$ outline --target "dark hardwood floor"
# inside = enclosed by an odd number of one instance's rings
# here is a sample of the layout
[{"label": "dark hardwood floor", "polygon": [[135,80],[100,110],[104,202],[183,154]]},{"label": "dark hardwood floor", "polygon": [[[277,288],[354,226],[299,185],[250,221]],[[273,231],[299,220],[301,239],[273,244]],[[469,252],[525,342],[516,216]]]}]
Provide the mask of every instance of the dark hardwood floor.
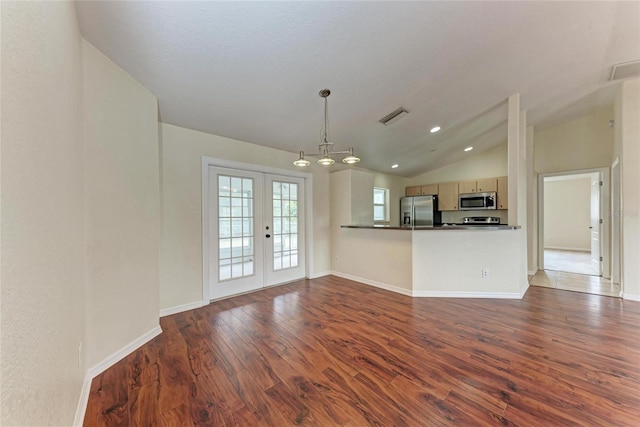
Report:
[{"label": "dark hardwood floor", "polygon": [[93,380],[85,421],[85,426],[188,426],[276,426],[299,425],[334,426],[435,426],[508,425],[531,426],[638,426],[640,422],[640,303],[613,298],[531,286],[523,300],[433,299],[407,297],[332,276],[306,280],[212,303],[207,307],[161,318],[163,333]]}]

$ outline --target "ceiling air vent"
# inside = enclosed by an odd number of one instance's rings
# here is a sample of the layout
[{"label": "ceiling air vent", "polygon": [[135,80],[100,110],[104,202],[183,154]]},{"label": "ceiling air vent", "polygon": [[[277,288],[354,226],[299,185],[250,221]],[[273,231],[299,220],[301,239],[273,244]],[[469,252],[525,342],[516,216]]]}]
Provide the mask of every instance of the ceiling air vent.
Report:
[{"label": "ceiling air vent", "polygon": [[389,125],[397,121],[408,114],[408,111],[406,110],[402,107],[401,107],[386,116],[378,121],[385,125]]},{"label": "ceiling air vent", "polygon": [[640,77],[640,61],[633,61],[614,65],[611,72],[610,81],[626,79],[632,77]]}]

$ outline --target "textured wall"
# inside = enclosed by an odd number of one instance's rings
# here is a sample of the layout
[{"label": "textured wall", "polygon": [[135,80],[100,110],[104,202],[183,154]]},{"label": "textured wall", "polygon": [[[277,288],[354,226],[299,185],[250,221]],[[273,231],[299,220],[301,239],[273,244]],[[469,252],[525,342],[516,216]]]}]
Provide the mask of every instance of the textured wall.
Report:
[{"label": "textured wall", "polygon": [[410,179],[408,185],[416,185],[464,180],[471,179],[486,178],[504,176],[508,175],[508,168],[507,145],[505,140],[505,144],[474,155],[473,151],[468,153],[469,157],[463,160],[447,165],[435,170],[417,176]]},{"label": "textured wall", "polygon": [[549,181],[544,183],[544,248],[591,251],[591,233],[589,227],[591,223],[591,178],[581,178],[571,180]]},{"label": "textured wall", "polygon": [[70,2],[1,2],[2,36],[2,134],[2,184],[1,333],[1,392],[0,425],[71,425],[84,377],[84,366],[78,366],[78,347],[84,335],[85,313],[85,256],[83,171],[81,41],[74,4]]},{"label": "textured wall", "polygon": [[566,123],[543,130],[535,132],[534,155],[534,167],[536,173],[546,173],[605,167],[611,166],[614,141],[613,129],[609,127],[609,120],[613,119],[613,111],[611,107],[597,109],[591,113]]},{"label": "textured wall", "polygon": [[159,166],[157,103],[156,97],[86,41],[82,43],[84,81],[84,133],[86,145],[87,235],[89,297],[88,302],[88,327],[89,341],[87,351],[88,366],[93,366],[158,325],[159,307],[159,235],[160,231]]}]

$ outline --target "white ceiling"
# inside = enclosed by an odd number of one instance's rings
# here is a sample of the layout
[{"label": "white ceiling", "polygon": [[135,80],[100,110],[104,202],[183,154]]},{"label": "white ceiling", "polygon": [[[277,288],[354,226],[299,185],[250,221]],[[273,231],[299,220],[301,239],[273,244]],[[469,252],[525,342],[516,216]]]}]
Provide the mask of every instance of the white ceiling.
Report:
[{"label": "white ceiling", "polygon": [[[464,146],[475,145],[474,154],[506,141],[506,97],[520,92],[522,108],[528,110],[528,123],[543,127],[572,118],[612,102],[614,91],[608,79],[613,64],[640,59],[640,2],[214,2],[90,1],[77,3],[81,29],[85,38],[158,96],[161,120],[167,123],[290,151],[316,152],[322,128],[323,102],[317,91],[329,87],[330,139],[339,151],[353,145],[365,168],[411,177],[465,157]],[[402,105],[410,114],[390,126],[383,126],[378,120]],[[443,126],[439,134],[428,133],[433,125]],[[390,170],[392,163],[400,163],[400,168]]]}]

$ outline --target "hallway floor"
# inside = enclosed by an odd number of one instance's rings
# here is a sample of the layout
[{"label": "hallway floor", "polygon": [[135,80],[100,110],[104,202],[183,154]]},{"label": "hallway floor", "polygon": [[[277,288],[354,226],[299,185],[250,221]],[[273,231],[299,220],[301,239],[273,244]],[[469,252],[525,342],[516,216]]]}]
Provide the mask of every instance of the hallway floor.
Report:
[{"label": "hallway floor", "polygon": [[544,249],[544,264],[545,270],[551,270],[563,272],[592,275],[598,275],[598,271],[593,268],[591,260],[591,253],[587,251],[578,251],[566,250]]},{"label": "hallway floor", "polygon": [[547,270],[541,270],[531,277],[529,283],[533,286],[537,286],[572,291],[587,293],[605,296],[620,297],[620,287],[611,283],[611,281],[598,276],[594,276]]}]

